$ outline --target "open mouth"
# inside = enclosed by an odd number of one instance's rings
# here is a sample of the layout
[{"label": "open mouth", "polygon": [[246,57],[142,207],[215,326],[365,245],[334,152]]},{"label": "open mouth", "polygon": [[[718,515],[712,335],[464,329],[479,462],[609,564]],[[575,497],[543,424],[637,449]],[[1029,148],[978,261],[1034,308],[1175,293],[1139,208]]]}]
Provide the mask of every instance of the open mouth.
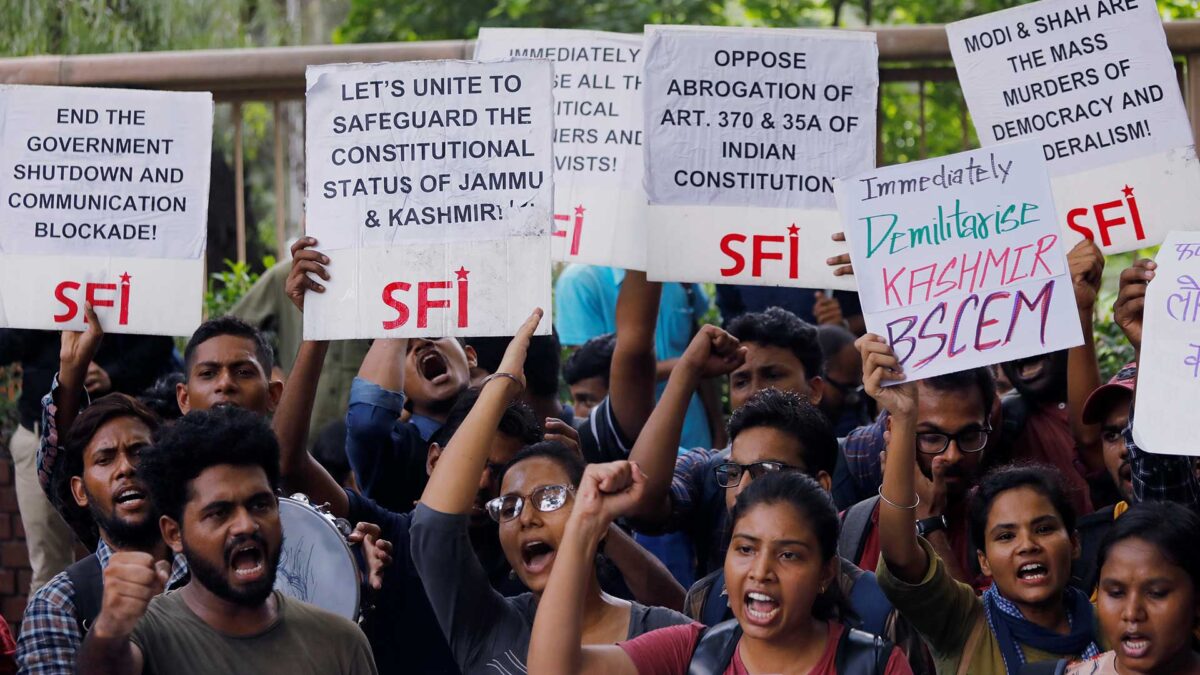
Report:
[{"label": "open mouth", "polygon": [[1151,642],[1146,636],[1136,633],[1128,633],[1123,635],[1120,642],[1121,650],[1128,658],[1142,658],[1148,654]]},{"label": "open mouth", "polygon": [[764,593],[752,591],[746,593],[744,597],[744,605],[747,619],[753,624],[768,624],[779,614],[780,606],[778,600]]},{"label": "open mouth", "polygon": [[113,499],[114,504],[125,509],[139,509],[145,506],[147,497],[145,492],[141,489],[136,487],[128,487],[118,491]]},{"label": "open mouth", "polygon": [[265,553],[260,545],[252,541],[235,547],[229,555],[229,565],[233,569],[235,577],[240,581],[247,582],[255,581],[263,577],[266,572],[266,558]]},{"label": "open mouth", "polygon": [[1030,381],[1035,379],[1042,375],[1046,367],[1048,360],[1043,357],[1035,357],[1035,358],[1018,361],[1016,371],[1021,380],[1026,381]]},{"label": "open mouth", "polygon": [[435,349],[429,349],[420,356],[418,362],[418,367],[421,374],[425,379],[431,382],[437,382],[442,378],[448,376],[448,365],[442,355]]},{"label": "open mouth", "polygon": [[1028,563],[1023,565],[1018,569],[1017,578],[1020,580],[1032,583],[1039,583],[1046,580],[1048,576],[1048,569],[1043,563]]},{"label": "open mouth", "polygon": [[522,563],[528,573],[537,574],[547,571],[555,556],[554,548],[542,540],[535,540],[524,543],[521,548]]}]

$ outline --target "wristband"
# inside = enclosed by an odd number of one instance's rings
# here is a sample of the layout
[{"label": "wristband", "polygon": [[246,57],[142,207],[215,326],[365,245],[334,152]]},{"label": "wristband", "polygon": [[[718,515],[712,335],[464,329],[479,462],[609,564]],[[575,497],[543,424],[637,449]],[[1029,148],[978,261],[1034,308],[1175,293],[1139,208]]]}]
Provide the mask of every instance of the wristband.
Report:
[{"label": "wristband", "polygon": [[518,385],[519,389],[518,394],[524,391],[525,385],[513,374],[505,372],[496,372],[484,378],[484,379],[480,386],[480,390],[489,382],[497,378],[506,378],[511,380]]},{"label": "wristband", "polygon": [[917,520],[915,524],[917,536],[926,537],[935,532],[948,529],[948,522],[945,514],[933,517]]}]

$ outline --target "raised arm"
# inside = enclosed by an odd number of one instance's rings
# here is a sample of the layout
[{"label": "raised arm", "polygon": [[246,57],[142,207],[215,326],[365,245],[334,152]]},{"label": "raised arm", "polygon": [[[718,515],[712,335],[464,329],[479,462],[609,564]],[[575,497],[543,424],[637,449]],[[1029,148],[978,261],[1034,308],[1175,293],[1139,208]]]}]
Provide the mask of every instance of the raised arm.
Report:
[{"label": "raised arm", "polygon": [[1102,384],[1097,360],[1093,331],[1094,306],[1099,292],[1105,261],[1104,256],[1094,242],[1085,239],[1074,246],[1067,256],[1069,270],[1071,274],[1083,337],[1083,344],[1068,351],[1068,384],[1067,399],[1071,428],[1081,457],[1089,472],[1101,472],[1105,470],[1100,424],[1084,424],[1082,412],[1088,396]]},{"label": "raised arm", "polygon": [[685,417],[690,398],[704,378],[718,376],[731,372],[741,365],[745,358],[745,350],[736,339],[723,330],[713,325],[704,325],[693,339],[671,374],[664,392],[631,451],[630,460],[638,463],[648,475],[646,488],[633,513],[640,522],[648,526],[659,524],[670,515],[670,501],[669,492]]},{"label": "raised arm", "polygon": [[634,664],[621,648],[613,645],[582,647],[584,603],[598,545],[615,517],[626,512],[638,502],[645,485],[645,478],[635,463],[627,462],[589,465],[580,484],[548,582],[539,603],[528,651],[528,674],[533,675],[558,675],[562,673],[577,673],[583,675],[637,675]]},{"label": "raised arm", "polygon": [[524,386],[524,365],[530,339],[544,314],[539,307],[530,316],[509,343],[498,369],[485,383],[475,404],[452,437],[430,476],[420,501],[430,509],[445,514],[466,514],[470,512],[478,489],[478,483],[484,471],[491,443],[505,409],[520,393]]},{"label": "raised arm", "polygon": [[619,427],[628,439],[637,438],[655,406],[656,367],[655,332],[662,287],[661,283],[647,281],[645,272],[628,270],[624,278],[618,296],[616,311],[616,342],[611,363],[609,393],[611,409]]},{"label": "raised arm", "polygon": [[125,551],[113,553],[103,573],[103,593],[100,612],[82,644],[77,663],[77,672],[81,675],[137,675],[143,671],[143,654],[131,638],[138,623],[146,613],[151,600],[162,592],[170,575],[170,564],[166,561],[155,561],[152,555],[143,552]]},{"label": "raised arm", "polygon": [[83,406],[87,395],[85,387],[90,366],[94,360],[104,335],[102,326],[91,304],[85,303],[85,312],[87,319],[87,328],[85,332],[62,331],[60,354],[60,367],[58,377],[59,386],[55,389],[54,400],[56,405],[55,414],[55,424],[59,444],[64,439],[71,425]]},{"label": "raised arm", "polygon": [[917,583],[924,577],[930,562],[926,553],[918,544],[915,528],[917,505],[915,443],[917,393],[916,384],[902,384],[885,387],[884,383],[902,381],[904,376],[897,357],[884,339],[874,334],[866,334],[855,342],[862,356],[865,389],[890,415],[887,453],[883,475],[878,529],[882,555],[888,567],[897,578],[908,583]]}]

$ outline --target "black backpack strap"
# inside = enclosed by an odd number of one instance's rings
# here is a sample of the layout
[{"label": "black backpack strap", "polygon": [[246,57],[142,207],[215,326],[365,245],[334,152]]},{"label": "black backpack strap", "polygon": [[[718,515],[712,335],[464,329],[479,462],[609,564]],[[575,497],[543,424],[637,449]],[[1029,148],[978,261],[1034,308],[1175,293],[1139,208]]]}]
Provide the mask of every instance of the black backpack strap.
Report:
[{"label": "black backpack strap", "polygon": [[1057,661],[1046,661],[1023,665],[1020,671],[1020,675],[1063,675],[1070,660],[1066,659],[1061,659]]},{"label": "black backpack strap", "polygon": [[742,632],[736,620],[730,620],[705,629],[700,634],[690,661],[687,675],[722,675],[731,663]]},{"label": "black backpack strap", "polygon": [[835,670],[840,675],[884,675],[893,649],[892,644],[878,636],[846,627],[839,641],[835,658]]},{"label": "black backpack strap", "polygon": [[857,565],[861,559],[867,538],[867,532],[870,526],[871,518],[879,501],[877,496],[856,503],[844,512],[840,528],[838,543],[838,552],[840,556]]},{"label": "black backpack strap", "polygon": [[72,599],[76,610],[76,620],[82,637],[86,635],[101,610],[103,595],[103,574],[98,558],[94,553],[68,566],[65,572],[72,583],[74,595]]}]

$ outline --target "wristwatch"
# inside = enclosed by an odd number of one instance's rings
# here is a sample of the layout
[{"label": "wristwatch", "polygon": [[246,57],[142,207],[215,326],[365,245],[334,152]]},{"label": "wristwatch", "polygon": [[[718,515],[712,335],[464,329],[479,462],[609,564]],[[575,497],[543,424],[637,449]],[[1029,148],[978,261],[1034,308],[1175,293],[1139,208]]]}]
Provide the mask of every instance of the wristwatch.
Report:
[{"label": "wristwatch", "polygon": [[925,537],[935,532],[948,529],[948,522],[945,515],[941,515],[923,519],[916,520],[916,532],[918,536]]}]

